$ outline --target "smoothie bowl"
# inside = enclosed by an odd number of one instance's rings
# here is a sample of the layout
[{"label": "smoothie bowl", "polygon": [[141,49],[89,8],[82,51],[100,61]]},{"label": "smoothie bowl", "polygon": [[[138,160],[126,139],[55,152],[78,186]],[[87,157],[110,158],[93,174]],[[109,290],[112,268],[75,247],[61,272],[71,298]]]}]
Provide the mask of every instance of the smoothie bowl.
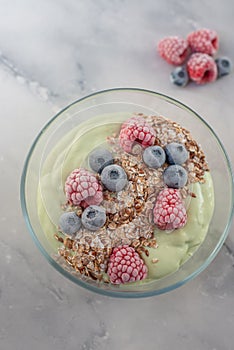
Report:
[{"label": "smoothie bowl", "polygon": [[21,200],[23,212],[28,228],[36,244],[50,263],[67,278],[88,289],[105,295],[121,297],[144,297],[163,293],[180,286],[203,271],[217,254],[227,235],[233,211],[233,180],[230,164],[224,149],[214,132],[203,119],[187,106],[167,96],[146,90],[122,88],[103,91],[90,95],[71,104],[55,116],[42,130],[32,146],[26,161],[21,180]]}]

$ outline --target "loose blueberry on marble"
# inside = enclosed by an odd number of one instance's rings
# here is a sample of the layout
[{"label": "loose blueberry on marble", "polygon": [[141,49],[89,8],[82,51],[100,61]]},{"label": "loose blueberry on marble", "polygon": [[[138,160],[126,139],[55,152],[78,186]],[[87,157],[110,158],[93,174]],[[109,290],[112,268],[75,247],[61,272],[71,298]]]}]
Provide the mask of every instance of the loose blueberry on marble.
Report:
[{"label": "loose blueberry on marble", "polygon": [[111,152],[108,150],[104,148],[95,148],[89,155],[89,164],[92,170],[96,172],[101,173],[105,166],[106,167],[108,165],[113,164],[114,160]]},{"label": "loose blueberry on marble", "polygon": [[101,181],[102,183],[109,191],[118,192],[124,189],[128,181],[126,172],[124,170],[121,166],[114,164],[108,166],[104,168],[101,174]]},{"label": "loose blueberry on marble", "polygon": [[160,167],[165,163],[166,157],[164,150],[159,146],[152,146],[146,148],[143,153],[143,160],[146,165],[152,168],[154,168],[156,169]]},{"label": "loose blueberry on marble", "polygon": [[163,175],[163,179],[166,185],[171,188],[177,188],[175,189],[181,188],[185,186],[187,182],[187,178],[188,178],[187,172],[182,166],[178,165],[170,165],[164,170]]},{"label": "loose blueberry on marble", "polygon": [[189,154],[184,145],[180,143],[174,142],[167,144],[164,149],[166,154],[167,163],[172,164],[176,164],[180,165],[184,163],[188,158]]},{"label": "loose blueberry on marble", "polygon": [[59,220],[59,226],[61,231],[65,234],[69,235],[73,235],[80,229],[81,225],[81,221],[80,217],[77,216],[75,212],[66,212],[62,214]]},{"label": "loose blueberry on marble", "polygon": [[184,66],[180,66],[178,67],[177,67],[171,72],[170,77],[171,82],[176,85],[181,87],[185,87],[188,83],[189,81],[189,77],[186,68]]},{"label": "loose blueberry on marble", "polygon": [[217,64],[218,74],[218,78],[222,77],[223,76],[227,75],[231,72],[232,66],[232,64],[229,58],[225,57],[220,57],[215,60],[216,66]]},{"label": "loose blueberry on marble", "polygon": [[92,231],[95,231],[99,229],[105,224],[106,220],[106,212],[104,208],[99,206],[93,205],[92,205],[88,207],[83,211],[81,218],[82,223],[85,228]]}]

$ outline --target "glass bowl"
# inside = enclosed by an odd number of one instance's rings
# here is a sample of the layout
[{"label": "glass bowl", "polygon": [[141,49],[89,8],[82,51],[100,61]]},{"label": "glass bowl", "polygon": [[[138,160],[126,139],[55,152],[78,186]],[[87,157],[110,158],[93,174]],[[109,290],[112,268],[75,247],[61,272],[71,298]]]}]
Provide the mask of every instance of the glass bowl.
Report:
[{"label": "glass bowl", "polygon": [[[21,202],[23,213],[29,232],[40,250],[53,267],[78,285],[104,295],[127,298],[154,296],[175,289],[196,276],[206,268],[214,258],[220,249],[228,233],[233,212],[233,178],[230,163],[226,153],[219,139],[210,126],[194,111],[179,101],[162,94],[141,89],[129,88],[118,88],[98,92],[78,100],[66,107],[51,119],[40,132],[29,151],[23,170],[21,182]],[[51,220],[51,237],[45,234],[39,219],[38,196],[38,190],[41,185],[43,169],[46,163],[50,159],[51,174],[55,166],[60,168],[67,154],[60,157],[55,150],[58,143],[63,142],[62,148],[66,149],[68,143],[74,135],[72,133],[86,120],[86,129],[82,132],[91,132],[90,142],[93,146],[92,130],[101,126],[95,122],[97,115],[110,115],[108,123],[115,125],[114,114],[135,112],[150,115],[161,115],[174,121],[191,131],[194,138],[202,147],[207,159],[213,179],[215,203],[214,213],[205,240],[191,258],[186,261],[177,271],[157,280],[147,283],[129,287],[125,283],[124,288],[108,283],[98,283],[94,281],[85,281],[70,267],[61,263],[57,255],[57,248],[53,234],[53,223],[58,219],[57,216],[59,199],[64,196],[64,174],[52,180],[58,183],[54,201],[47,197],[46,184],[44,189],[43,198]],[[79,159],[79,149],[76,155]]]}]

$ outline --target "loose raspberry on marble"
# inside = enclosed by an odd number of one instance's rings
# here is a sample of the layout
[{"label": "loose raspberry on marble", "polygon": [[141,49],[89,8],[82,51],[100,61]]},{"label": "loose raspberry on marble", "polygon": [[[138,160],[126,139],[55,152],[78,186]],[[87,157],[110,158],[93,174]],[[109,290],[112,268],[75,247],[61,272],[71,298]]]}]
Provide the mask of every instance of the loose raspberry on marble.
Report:
[{"label": "loose raspberry on marble", "polygon": [[131,247],[127,245],[122,245],[124,246],[115,247],[113,250],[109,261],[107,273],[110,279],[110,282],[114,284],[122,284],[142,280],[147,276],[148,269],[144,262],[141,258],[139,254]]},{"label": "loose raspberry on marble", "polygon": [[197,83],[198,84],[202,84],[215,81],[217,78],[217,73],[218,75],[216,63],[213,58],[207,54],[203,53],[196,53],[192,54],[187,63],[187,68],[190,79]]},{"label": "loose raspberry on marble", "polygon": [[159,54],[159,55],[169,63],[175,65],[180,65],[184,62],[187,57],[188,53],[188,44],[186,40],[177,36],[170,36],[160,40],[157,47]]},{"label": "loose raspberry on marble", "polygon": [[195,52],[205,53],[209,55],[213,55],[217,52],[219,44],[218,37],[217,33],[213,30],[207,29],[201,29],[190,33],[187,37],[187,41],[192,51]]},{"label": "loose raspberry on marble", "polygon": [[153,214],[154,222],[157,227],[162,230],[170,230],[180,228],[186,224],[187,220],[187,215],[186,210],[183,204],[180,192],[176,189],[166,188],[159,193],[155,206],[153,210]]},{"label": "loose raspberry on marble", "polygon": [[150,126],[143,118],[137,117],[132,117],[123,123],[120,131],[119,138],[119,143],[125,152],[130,153],[131,153],[134,143],[139,143],[141,144],[143,148],[154,145],[156,137],[156,133],[153,127]]},{"label": "loose raspberry on marble", "polygon": [[103,196],[102,187],[95,176],[95,175],[86,170],[82,168],[80,168],[72,171],[70,175],[67,178],[65,184],[65,191],[66,197],[69,202],[74,205],[79,205],[85,208],[90,205],[99,205],[103,200]]}]

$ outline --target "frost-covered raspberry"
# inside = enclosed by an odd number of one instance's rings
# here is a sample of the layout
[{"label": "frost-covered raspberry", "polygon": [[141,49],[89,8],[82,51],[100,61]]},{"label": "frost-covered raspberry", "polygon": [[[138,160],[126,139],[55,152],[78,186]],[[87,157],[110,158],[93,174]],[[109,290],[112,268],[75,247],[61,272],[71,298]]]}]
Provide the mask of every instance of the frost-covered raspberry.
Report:
[{"label": "frost-covered raspberry", "polygon": [[200,29],[189,34],[187,38],[187,41],[192,51],[195,52],[205,53],[209,55],[213,55],[217,52],[219,44],[218,40],[218,36],[216,32],[214,30],[206,29]]},{"label": "frost-covered raspberry", "polygon": [[157,227],[162,230],[170,230],[180,228],[186,224],[187,220],[187,215],[186,210],[183,204],[181,196],[179,190],[168,188],[166,188],[160,192],[157,199],[153,212],[154,222]]},{"label": "frost-covered raspberry", "polygon": [[176,65],[181,65],[185,60],[187,56],[188,52],[188,45],[186,41],[186,40],[177,36],[170,36],[160,40],[157,48],[160,56],[168,62],[168,63]]},{"label": "frost-covered raspberry", "polygon": [[108,269],[107,273],[110,279],[110,282],[114,284],[122,284],[142,280],[147,276],[148,269],[144,262],[136,251],[131,247],[127,245],[122,245],[124,246],[115,247],[113,250],[109,260]]},{"label": "frost-covered raspberry", "polygon": [[203,53],[194,53],[196,54],[192,54],[187,63],[187,68],[190,79],[194,81],[198,84],[202,84],[215,81],[217,78],[217,67],[215,62],[213,58],[207,54]]},{"label": "frost-covered raspberry", "polygon": [[156,137],[156,133],[153,127],[150,126],[143,118],[137,117],[132,117],[123,123],[120,132],[119,137],[119,141],[120,145],[124,150],[126,152],[131,153],[133,145],[136,142],[141,144],[143,148],[154,145],[154,144]]},{"label": "frost-covered raspberry", "polygon": [[102,186],[98,181],[94,174],[91,173],[85,169],[81,168],[72,171],[66,180],[65,185],[65,192],[67,200],[74,205],[79,205],[83,207],[87,207],[89,205],[98,205],[102,202],[103,198]]}]

